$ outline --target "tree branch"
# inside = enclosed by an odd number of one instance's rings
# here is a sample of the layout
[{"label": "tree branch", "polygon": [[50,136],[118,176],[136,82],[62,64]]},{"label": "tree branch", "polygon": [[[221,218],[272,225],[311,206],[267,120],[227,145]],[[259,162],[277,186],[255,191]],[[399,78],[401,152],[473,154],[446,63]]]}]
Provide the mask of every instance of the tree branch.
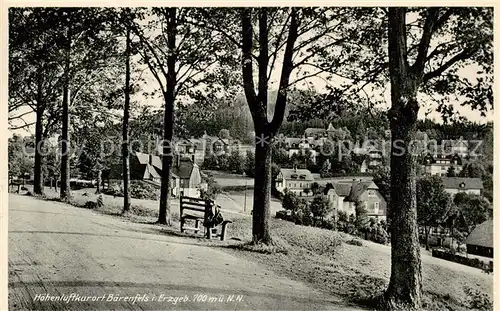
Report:
[{"label": "tree branch", "polygon": [[478,50],[476,47],[475,49],[467,50],[463,50],[461,53],[457,54],[447,61],[441,66],[437,69],[427,73],[423,75],[423,81],[424,83],[431,79],[439,76],[449,68],[459,61],[468,59],[470,57]]},{"label": "tree branch", "polygon": [[413,63],[412,69],[418,76],[422,76],[425,63],[426,58],[427,60],[427,55],[430,43],[439,12],[439,8],[435,7],[432,7],[427,10],[427,15],[426,19],[424,23],[423,33],[418,46],[418,52],[417,57],[414,64]]},{"label": "tree branch", "polygon": [[251,18],[251,9],[247,8],[241,9],[242,29],[242,63],[243,85],[244,90],[254,122],[256,126],[261,123],[259,116],[260,114],[258,100],[255,89],[253,78],[253,62],[252,58],[253,36],[253,32]]},{"label": "tree branch", "polygon": [[29,114],[33,113],[33,111],[29,111],[27,112],[26,112],[16,116],[10,116],[8,117],[8,121],[16,120],[17,119],[21,118],[26,115]]},{"label": "tree branch", "polygon": [[282,39],[282,37],[284,33],[289,20],[291,16],[289,14],[277,38],[276,43],[276,47],[275,51],[271,54],[272,59],[271,63],[271,67],[269,69],[269,73],[267,77],[268,81],[269,80],[273,71],[276,59],[279,52],[281,48],[281,44],[280,43]]},{"label": "tree branch", "polygon": [[278,95],[277,97],[274,115],[270,125],[270,130],[272,134],[276,134],[280,127],[283,121],[286,105],[287,93],[289,85],[289,80],[292,70],[294,69],[293,62],[294,45],[297,39],[299,23],[298,18],[298,13],[296,8],[291,8],[291,22],[285,50],[281,73]]}]

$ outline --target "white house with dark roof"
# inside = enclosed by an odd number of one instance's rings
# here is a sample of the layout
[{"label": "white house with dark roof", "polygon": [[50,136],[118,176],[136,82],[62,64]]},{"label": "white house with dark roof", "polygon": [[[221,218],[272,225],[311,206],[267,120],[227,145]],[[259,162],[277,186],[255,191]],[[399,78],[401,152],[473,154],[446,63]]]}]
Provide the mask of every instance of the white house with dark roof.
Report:
[{"label": "white house with dark roof", "polygon": [[308,197],[313,195],[312,191],[308,190],[312,187],[311,186],[314,181],[314,179],[310,171],[306,169],[300,169],[295,168],[291,169],[280,169],[280,172],[277,177],[275,185],[277,190],[283,194],[286,188],[291,192],[294,193],[300,197]]},{"label": "white house with dark roof", "polygon": [[327,127],[328,128],[307,128],[304,133],[304,136],[309,139],[319,139],[328,137],[329,132],[333,132],[336,130],[330,122]]},{"label": "white house with dark roof", "polygon": [[377,219],[378,220],[386,219],[387,211],[387,203],[380,193],[376,184],[370,180],[357,180],[353,181],[340,181],[328,184],[325,189],[325,194],[334,207],[334,212],[335,216],[338,212],[342,211],[348,215],[355,215],[356,204],[361,204],[367,210],[368,217]]},{"label": "white house with dark roof", "polygon": [[309,150],[312,163],[316,163],[317,150],[315,150],[316,145],[315,142],[310,140],[306,138],[285,138],[284,142],[288,152],[288,157],[292,157],[294,155],[305,155]]},{"label": "white house with dark roof", "polygon": [[453,196],[460,192],[465,192],[471,194],[475,194],[480,195],[484,187],[481,178],[476,178],[454,177],[442,177],[443,184],[446,192]]},{"label": "white house with dark roof", "polygon": [[205,140],[201,139],[196,139],[193,137],[189,139],[185,138],[178,139],[174,141],[174,145],[176,153],[183,157],[192,159],[191,160],[195,163],[199,165],[203,163],[205,157],[206,145]]},{"label": "white house with dark roof", "polygon": [[[198,165],[188,158],[184,158],[178,156],[174,157],[171,169],[172,171],[172,194],[175,196],[183,194],[189,196],[198,197],[200,194],[200,190],[203,186],[199,168]],[[136,152],[131,158],[130,165],[130,174],[132,180],[144,180],[153,182],[159,185],[161,183],[162,163],[162,159],[158,156]]]},{"label": "white house with dark roof", "polygon": [[435,176],[446,176],[449,169],[452,167],[454,168],[456,174],[460,173],[463,167],[464,161],[458,154],[449,155],[428,153],[428,154],[424,156],[422,168],[424,173],[428,175]]}]

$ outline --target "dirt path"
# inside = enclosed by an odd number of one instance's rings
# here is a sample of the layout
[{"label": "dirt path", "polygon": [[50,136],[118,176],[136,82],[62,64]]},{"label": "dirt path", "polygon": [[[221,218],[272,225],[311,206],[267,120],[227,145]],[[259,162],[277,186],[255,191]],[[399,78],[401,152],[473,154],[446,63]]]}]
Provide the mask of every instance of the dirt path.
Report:
[{"label": "dirt path", "polygon": [[60,203],[38,200],[34,198],[17,195],[9,195],[9,306],[11,310],[35,309],[40,310],[181,310],[190,309],[239,310],[243,309],[268,310],[351,310],[336,299],[314,290],[301,283],[279,276],[257,264],[238,258],[218,249],[191,244],[191,239],[150,233],[142,229],[145,225],[130,223],[118,219]]}]

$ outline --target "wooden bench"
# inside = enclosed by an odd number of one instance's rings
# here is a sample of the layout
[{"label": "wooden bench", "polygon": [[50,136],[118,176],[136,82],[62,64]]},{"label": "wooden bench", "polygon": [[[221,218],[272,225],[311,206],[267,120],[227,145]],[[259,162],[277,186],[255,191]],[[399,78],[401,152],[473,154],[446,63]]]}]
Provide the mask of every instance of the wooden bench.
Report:
[{"label": "wooden bench", "polygon": [[[220,224],[221,228],[220,235],[214,232],[218,228],[205,226],[208,223],[210,215],[213,215],[216,206],[213,200],[209,200],[184,196],[180,196],[180,226],[181,232],[188,230],[193,230],[196,234],[202,229],[201,227],[202,223],[205,227],[206,237],[210,240],[214,235],[219,236],[221,240],[225,239],[227,225],[233,222],[225,220]],[[186,226],[187,221],[195,221],[195,226],[193,227]]]},{"label": "wooden bench", "polygon": [[16,193],[20,193],[21,188],[23,185],[23,183],[19,181],[12,180],[9,185],[9,192],[13,186],[17,186],[17,191],[14,192]]}]

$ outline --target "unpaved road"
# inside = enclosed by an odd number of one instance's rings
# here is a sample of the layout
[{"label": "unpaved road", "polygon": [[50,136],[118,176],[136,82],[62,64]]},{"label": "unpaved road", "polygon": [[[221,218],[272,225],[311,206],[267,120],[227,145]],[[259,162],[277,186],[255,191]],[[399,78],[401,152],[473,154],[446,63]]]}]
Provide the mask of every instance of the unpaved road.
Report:
[{"label": "unpaved road", "polygon": [[[249,309],[262,310],[352,310],[334,298],[314,290],[301,283],[279,276],[257,264],[235,257],[217,248],[195,245],[187,238],[170,236],[149,230],[146,225],[131,223],[109,216],[55,202],[44,201],[29,197],[10,194],[9,199],[9,310],[190,310],[194,309],[235,310]],[[183,298],[175,302],[176,297]]]}]

